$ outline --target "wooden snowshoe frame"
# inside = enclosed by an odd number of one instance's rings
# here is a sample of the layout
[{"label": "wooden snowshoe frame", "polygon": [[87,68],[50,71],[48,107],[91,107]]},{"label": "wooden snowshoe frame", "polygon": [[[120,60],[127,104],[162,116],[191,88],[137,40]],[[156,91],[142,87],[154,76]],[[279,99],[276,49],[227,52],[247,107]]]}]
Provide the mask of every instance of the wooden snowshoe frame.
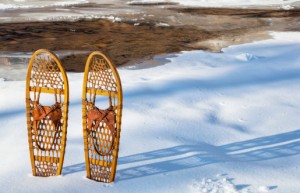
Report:
[{"label": "wooden snowshoe frame", "polygon": [[[29,63],[26,81],[26,112],[27,120],[28,138],[32,171],[33,176],[49,176],[60,175],[62,170],[64,158],[67,135],[68,106],[69,100],[69,91],[68,80],[65,71],[56,55],[48,50],[40,49],[33,54]],[[33,116],[37,108],[41,109],[44,104],[40,104],[40,99],[47,96],[51,98],[53,95],[53,103],[49,105],[58,109],[55,113],[60,114],[54,124],[49,114],[42,116],[41,120],[37,122]],[[51,109],[50,107],[46,107],[41,110],[43,111]]]},{"label": "wooden snowshoe frame", "polygon": [[[108,183],[114,181],[115,177],[118,155],[121,126],[122,108],[122,88],[119,75],[116,69],[110,60],[103,54],[100,52],[96,51],[91,53],[86,63],[83,83],[82,104],[83,131],[87,178],[97,181]],[[111,112],[112,108],[115,115],[114,131],[112,132],[108,125],[110,124],[104,120],[91,122],[93,129],[88,128],[88,113],[91,106],[98,112]],[[97,108],[95,103],[99,101],[105,108]],[[109,104],[100,100],[110,100]]]}]

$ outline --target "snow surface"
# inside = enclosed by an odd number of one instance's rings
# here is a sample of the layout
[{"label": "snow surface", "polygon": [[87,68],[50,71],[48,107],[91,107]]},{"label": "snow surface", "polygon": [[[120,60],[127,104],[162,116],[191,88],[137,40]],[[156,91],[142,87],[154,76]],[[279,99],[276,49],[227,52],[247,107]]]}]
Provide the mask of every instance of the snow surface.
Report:
[{"label": "snow surface", "polygon": [[[273,39],[235,46],[223,49],[223,53],[212,53],[201,51],[192,51],[166,56],[163,65],[146,69],[139,69],[132,67],[120,68],[119,72],[123,83],[124,101],[120,150],[116,181],[110,184],[99,183],[86,179],[84,159],[81,117],[81,89],[83,74],[68,73],[70,88],[70,105],[67,147],[62,176],[45,178],[32,176],[29,155],[25,114],[25,81],[6,81],[0,78],[0,192],[10,193],[23,192],[73,192],[125,192],[198,193],[212,192],[225,193],[257,193],[264,192],[297,193],[300,189],[300,165],[300,118],[300,32],[285,32],[283,33],[272,33]],[[25,77],[25,73],[18,76]]]},{"label": "snow surface", "polygon": [[292,8],[289,4],[288,7],[284,7],[288,4],[296,2],[299,2],[299,0],[131,0],[133,1],[128,1],[128,4],[135,4],[146,3],[144,4],[151,3],[177,3],[181,5],[187,6],[210,7],[235,7],[246,6],[244,7],[251,6],[268,6],[281,5],[285,6],[282,8],[286,9],[290,9]]},{"label": "snow surface", "polygon": [[84,0],[62,0],[64,1],[58,0],[42,0],[44,1],[36,0],[0,0],[0,10],[11,9],[19,9],[38,8],[58,6],[64,6],[80,4],[87,3],[90,1]]}]

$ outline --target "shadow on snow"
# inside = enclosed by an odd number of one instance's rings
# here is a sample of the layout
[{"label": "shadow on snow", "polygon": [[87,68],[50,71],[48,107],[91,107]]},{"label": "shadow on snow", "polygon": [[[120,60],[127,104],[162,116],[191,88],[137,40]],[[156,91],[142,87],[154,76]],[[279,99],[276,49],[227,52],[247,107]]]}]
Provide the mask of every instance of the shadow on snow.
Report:
[{"label": "shadow on snow", "polygon": [[[117,170],[117,174],[116,181],[126,180],[143,177],[160,174],[199,167],[211,164],[230,162],[244,162],[263,161],[280,158],[283,158],[300,154],[300,130],[296,130],[290,132],[243,141],[220,146],[216,146],[203,143],[204,144],[192,145],[184,145],[163,149],[127,156],[119,158],[118,165],[124,165],[128,164],[130,166]],[[85,169],[85,163],[74,164],[63,168],[63,174],[66,175],[86,170]]]}]

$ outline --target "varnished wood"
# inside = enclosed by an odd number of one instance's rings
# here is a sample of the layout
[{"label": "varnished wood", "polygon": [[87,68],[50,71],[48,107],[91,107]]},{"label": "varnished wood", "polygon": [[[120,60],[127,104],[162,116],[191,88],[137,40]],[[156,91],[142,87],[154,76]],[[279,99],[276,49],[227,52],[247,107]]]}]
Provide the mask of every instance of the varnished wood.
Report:
[{"label": "varnished wood", "polygon": [[[42,94],[43,93],[54,94],[54,93],[64,95],[64,90],[58,90],[50,88],[40,88]],[[29,87],[29,91],[32,92],[36,91],[35,90],[35,88],[33,87]]]},{"label": "varnished wood", "polygon": [[109,96],[113,97],[118,98],[118,93],[116,92],[110,92],[103,90],[97,89],[97,90],[90,88],[86,88],[86,92],[92,94],[92,93],[96,93],[96,95]]},{"label": "varnished wood", "polygon": [[[33,175],[45,176],[60,175],[62,170],[64,159],[65,149],[67,137],[66,138],[67,130],[68,111],[69,95],[69,89],[67,76],[63,67],[62,66],[60,61],[55,54],[47,50],[41,49],[35,52],[32,56],[29,63],[26,80],[26,108],[27,124],[29,148],[32,170]],[[34,144],[33,138],[37,136],[33,133],[32,102],[34,102],[32,95],[34,95],[39,91],[41,99],[44,94],[51,94],[54,96],[55,92],[60,98],[63,98],[60,104],[63,108],[62,115],[62,123],[61,130],[59,134],[60,138],[59,142],[53,140],[52,143],[48,142],[42,142],[52,147],[52,146],[56,148],[48,151],[39,149]],[[64,88],[56,88],[51,84],[56,81],[56,84]],[[45,136],[49,140],[53,136]],[[39,68],[40,63],[44,66]],[[37,172],[39,166],[41,171]],[[60,78],[55,79],[54,75]],[[52,167],[54,163],[56,167]],[[37,68],[39,71],[35,71]],[[48,167],[48,171],[46,171]]]}]

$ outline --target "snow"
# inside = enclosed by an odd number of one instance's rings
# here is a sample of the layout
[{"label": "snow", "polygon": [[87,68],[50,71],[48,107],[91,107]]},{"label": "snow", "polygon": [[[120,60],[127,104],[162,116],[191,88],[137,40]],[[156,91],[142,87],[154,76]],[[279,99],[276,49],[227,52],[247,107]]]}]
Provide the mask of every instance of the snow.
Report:
[{"label": "snow", "polygon": [[[195,182],[192,187],[192,192],[209,193],[213,192],[216,193],[238,193],[238,192],[234,184],[228,179],[226,177],[222,178],[220,176],[219,174],[216,179],[205,179],[205,178],[200,181],[195,181]],[[246,191],[242,191],[244,192],[246,193]]]},{"label": "snow", "polygon": [[[0,77],[0,158],[0,192],[53,192],[59,190],[63,192],[164,192],[195,193],[200,192],[237,193],[284,192],[295,193],[299,192],[300,132],[299,128],[300,100],[300,32],[272,32],[273,39],[223,48],[222,53],[211,53],[203,51],[190,51],[165,56],[162,65],[145,69],[129,67],[119,69],[124,91],[124,106],[118,167],[116,181],[110,184],[99,183],[86,179],[83,148],[81,117],[81,89],[83,74],[68,73],[70,88],[70,105],[67,147],[62,176],[45,178],[32,176],[29,156],[25,112],[25,80],[13,81]],[[23,72],[18,76],[25,77]]]},{"label": "snow", "polygon": [[268,192],[269,192],[269,188],[265,186],[260,186],[258,189],[259,191],[263,193]]},{"label": "snow", "polygon": [[177,3],[181,5],[187,6],[206,7],[234,7],[247,6],[245,7],[252,6],[269,6],[282,5],[284,10],[285,9],[290,9],[294,8],[289,4],[296,2],[299,2],[299,0],[134,0],[126,2],[129,4],[137,4],[158,3]]},{"label": "snow", "polygon": [[64,1],[56,0],[46,0],[41,1],[35,0],[13,0],[15,1],[7,0],[0,0],[0,10],[11,9],[19,9],[38,8],[58,6],[66,6],[80,4],[87,3],[90,1],[82,0],[62,0]]}]

